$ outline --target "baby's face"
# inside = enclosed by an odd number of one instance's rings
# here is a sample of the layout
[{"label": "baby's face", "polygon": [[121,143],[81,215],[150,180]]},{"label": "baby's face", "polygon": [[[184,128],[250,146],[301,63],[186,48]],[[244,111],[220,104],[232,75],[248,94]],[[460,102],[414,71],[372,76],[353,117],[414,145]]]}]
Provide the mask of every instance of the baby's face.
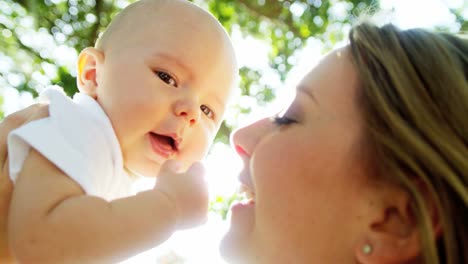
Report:
[{"label": "baby's face", "polygon": [[117,43],[111,43],[104,51],[104,60],[101,66],[97,68],[97,100],[110,118],[120,143],[126,168],[147,176],[156,176],[161,165],[168,159],[176,159],[182,161],[188,167],[192,162],[203,158],[221,123],[228,99],[232,91],[237,70],[233,51],[228,39],[220,27],[213,19],[190,4],[177,1],[170,1],[154,15],[144,12],[137,19],[146,20],[137,27],[123,29]]}]

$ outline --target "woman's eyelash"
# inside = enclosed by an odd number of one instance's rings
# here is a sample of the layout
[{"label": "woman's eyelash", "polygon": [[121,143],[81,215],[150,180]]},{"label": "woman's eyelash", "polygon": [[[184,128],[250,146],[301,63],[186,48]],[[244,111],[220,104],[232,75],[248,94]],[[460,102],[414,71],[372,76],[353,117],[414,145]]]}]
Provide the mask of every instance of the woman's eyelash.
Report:
[{"label": "woman's eyelash", "polygon": [[169,74],[165,72],[161,71],[155,71],[155,73],[161,80],[169,85],[176,87],[178,86],[176,80]]},{"label": "woman's eyelash", "polygon": [[296,123],[296,121],[287,117],[283,116],[278,116],[274,117],[273,120],[272,120],[274,124],[279,126],[284,125],[293,124],[291,123]]}]

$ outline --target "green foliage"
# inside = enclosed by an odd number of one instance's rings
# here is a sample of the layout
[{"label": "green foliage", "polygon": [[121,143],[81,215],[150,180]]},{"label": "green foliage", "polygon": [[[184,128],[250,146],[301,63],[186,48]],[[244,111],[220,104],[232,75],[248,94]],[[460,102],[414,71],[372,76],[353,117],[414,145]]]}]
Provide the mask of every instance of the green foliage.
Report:
[{"label": "green foliage", "polygon": [[72,96],[78,91],[76,80],[76,78],[72,76],[67,68],[63,66],[61,66],[57,68],[57,77],[51,81],[53,82],[53,83],[58,85],[64,89],[65,93],[71,97]]},{"label": "green foliage", "polygon": [[[239,27],[244,35],[249,35],[268,42],[271,47],[270,60],[271,67],[275,69],[284,82],[287,74],[294,65],[289,59],[296,51],[304,46],[308,38],[313,37],[323,39],[327,36],[324,34],[327,30],[330,24],[336,24],[339,26],[352,23],[358,14],[367,7],[372,4],[376,5],[377,1],[372,0],[348,1],[344,0],[340,1],[302,0],[293,1],[261,0],[242,0],[238,1],[226,0],[213,0],[208,1],[209,9],[219,20],[228,31],[232,31],[232,27]],[[342,16],[337,16],[331,13],[332,3],[342,6],[346,10],[346,14]]]},{"label": "green foliage", "polygon": [[[68,65],[60,65],[56,60],[53,49],[56,49],[62,45],[73,48],[77,53],[85,47],[93,45],[99,34],[108,24],[112,16],[120,10],[113,1],[91,0],[80,1],[74,0],[63,1],[35,0],[6,0],[0,9],[1,18],[7,18],[8,23],[3,23],[4,19],[0,20],[0,30],[7,30],[9,37],[5,38],[1,52],[15,59],[22,59],[15,64],[26,63],[32,67],[31,71],[23,70],[17,72],[25,82],[14,87],[19,90],[33,93],[33,95],[37,95],[36,91],[44,85],[52,84],[61,85],[66,90],[67,94],[72,95],[78,91],[72,75],[74,69]],[[46,83],[40,83],[32,76],[36,73],[44,74],[42,67],[43,61],[55,66],[55,78],[48,77]],[[24,36],[33,33],[36,39],[40,38],[47,34],[53,47],[48,47],[46,43],[39,45],[25,40]],[[16,55],[19,50],[22,56]],[[48,52],[46,47],[53,50]]]},{"label": "green foliage", "polygon": [[[464,7],[462,7],[458,9],[450,9],[450,12],[455,16],[456,22],[457,23],[460,25],[460,31],[465,34],[468,34],[468,20],[466,20],[466,14],[468,7],[468,2],[466,2]],[[462,14],[465,12],[465,15]]]},{"label": "green foliage", "polygon": [[[239,69],[240,81],[239,85],[241,90],[241,95],[247,96],[254,97],[259,105],[262,105],[266,103],[271,102],[274,98],[274,92],[272,87],[267,85],[261,85],[260,79],[262,76],[262,72],[258,70],[247,68],[249,67],[243,67]],[[239,109],[247,114],[250,110],[248,109]]]},{"label": "green foliage", "polygon": [[237,194],[235,193],[231,196],[225,196],[227,197],[222,196],[218,196],[213,200],[210,201],[210,203],[209,207],[210,211],[214,212],[220,215],[224,221],[225,220],[226,220],[228,212],[229,212],[230,205],[236,201],[241,201],[241,197]]}]

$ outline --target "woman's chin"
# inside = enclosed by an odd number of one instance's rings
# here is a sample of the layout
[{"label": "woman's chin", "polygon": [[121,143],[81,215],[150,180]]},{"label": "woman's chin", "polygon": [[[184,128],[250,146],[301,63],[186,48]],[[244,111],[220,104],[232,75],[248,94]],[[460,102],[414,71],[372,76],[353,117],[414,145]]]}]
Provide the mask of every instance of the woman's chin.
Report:
[{"label": "woman's chin", "polygon": [[248,203],[241,203],[233,205],[230,212],[230,225],[229,229],[223,238],[220,244],[220,252],[223,258],[230,263],[246,263],[245,259],[249,254],[250,247],[247,245],[252,245],[255,219],[255,203],[250,202]]},{"label": "woman's chin", "polygon": [[219,250],[221,255],[224,260],[231,264],[238,263],[246,263],[245,259],[248,253],[245,248],[246,241],[242,242],[237,233],[231,229],[224,235],[224,236],[220,243]]},{"label": "woman's chin", "polygon": [[235,263],[234,261],[236,258],[236,253],[235,247],[236,248],[232,233],[231,234],[232,230],[229,230],[224,236],[220,243],[219,248],[220,253],[223,259],[229,262],[230,263]]}]

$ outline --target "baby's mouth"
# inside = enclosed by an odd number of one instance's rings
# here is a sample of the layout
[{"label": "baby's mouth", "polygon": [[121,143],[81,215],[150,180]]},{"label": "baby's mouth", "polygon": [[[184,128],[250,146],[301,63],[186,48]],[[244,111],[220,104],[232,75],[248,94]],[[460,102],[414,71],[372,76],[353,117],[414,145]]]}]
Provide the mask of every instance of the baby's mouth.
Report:
[{"label": "baby's mouth", "polygon": [[162,135],[151,132],[151,135],[154,137],[163,144],[165,144],[169,149],[169,147],[173,149],[175,151],[177,151],[177,145],[175,139],[170,136]]},{"label": "baby's mouth", "polygon": [[163,135],[151,132],[150,133],[150,138],[153,150],[157,153],[167,158],[168,158],[172,155],[178,152],[178,142],[172,137],[167,135]]}]

